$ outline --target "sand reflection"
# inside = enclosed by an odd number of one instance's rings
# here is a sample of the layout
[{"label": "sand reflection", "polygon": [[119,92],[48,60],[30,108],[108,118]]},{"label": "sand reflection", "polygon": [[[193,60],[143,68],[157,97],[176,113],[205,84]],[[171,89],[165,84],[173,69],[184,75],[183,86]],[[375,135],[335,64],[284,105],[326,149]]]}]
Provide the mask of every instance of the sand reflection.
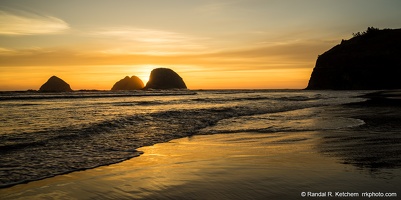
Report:
[{"label": "sand reflection", "polygon": [[207,136],[195,136],[139,149],[145,152],[142,156],[117,164],[42,180],[1,190],[4,199],[48,198],[59,199],[148,199],[175,199],[179,198],[196,199],[245,199],[251,197],[256,199],[275,198],[296,199],[302,191],[336,190],[341,189],[345,191],[358,191],[364,189],[379,189],[384,187],[389,190],[395,187],[394,181],[399,182],[399,178],[386,182],[361,175],[351,165],[342,165],[333,158],[324,156],[314,150],[313,146],[317,140],[315,132],[305,132],[297,133],[297,138],[305,138],[297,141],[293,134],[284,132],[272,134],[250,133],[226,134],[219,134]]}]

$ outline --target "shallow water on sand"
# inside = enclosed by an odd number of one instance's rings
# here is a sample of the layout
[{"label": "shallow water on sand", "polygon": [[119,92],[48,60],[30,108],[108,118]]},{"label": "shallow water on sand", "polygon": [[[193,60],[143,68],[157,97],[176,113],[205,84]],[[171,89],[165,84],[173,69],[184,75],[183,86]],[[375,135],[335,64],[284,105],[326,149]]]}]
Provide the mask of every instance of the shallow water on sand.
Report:
[{"label": "shallow water on sand", "polygon": [[195,136],[173,140],[169,142],[141,148],[143,155],[121,163],[80,172],[73,173],[9,188],[2,191],[3,199],[49,198],[56,199],[300,199],[303,192],[356,192],[360,194],[364,192],[397,192],[401,182],[400,169],[385,169],[381,173],[394,175],[390,179],[380,176],[373,176],[365,171],[356,168],[352,166],[339,163],[336,158],[323,156],[316,151],[315,145],[320,140],[318,132],[299,132],[297,137],[302,139],[297,139],[289,132],[280,132],[275,134],[257,133],[220,134],[203,136]]}]

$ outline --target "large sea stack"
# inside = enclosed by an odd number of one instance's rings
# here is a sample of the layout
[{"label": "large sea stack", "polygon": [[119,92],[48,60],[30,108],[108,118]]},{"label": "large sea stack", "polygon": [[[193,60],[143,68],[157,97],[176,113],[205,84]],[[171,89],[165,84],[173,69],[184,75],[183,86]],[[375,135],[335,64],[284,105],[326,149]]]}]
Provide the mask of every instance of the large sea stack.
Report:
[{"label": "large sea stack", "polygon": [[139,90],[143,88],[144,86],[144,85],[141,79],[140,79],[136,76],[132,76],[131,78],[127,76],[123,79],[122,79],[114,84],[111,90],[113,91],[124,90]]},{"label": "large sea stack", "polygon": [[152,69],[149,80],[145,87],[145,89],[187,89],[186,85],[183,80],[177,73],[170,69],[166,68],[158,68],[153,70]]},{"label": "large sea stack", "polygon": [[53,76],[49,78],[47,82],[42,85],[39,90],[41,92],[71,92],[72,90],[69,84],[64,81],[56,76]]},{"label": "large sea stack", "polygon": [[345,90],[356,90],[397,89],[401,88],[401,29],[387,29],[381,30],[374,28],[369,28],[364,32],[354,34],[354,37],[348,40],[344,40],[338,45],[319,56],[310,78],[309,83],[306,89],[322,89]]}]

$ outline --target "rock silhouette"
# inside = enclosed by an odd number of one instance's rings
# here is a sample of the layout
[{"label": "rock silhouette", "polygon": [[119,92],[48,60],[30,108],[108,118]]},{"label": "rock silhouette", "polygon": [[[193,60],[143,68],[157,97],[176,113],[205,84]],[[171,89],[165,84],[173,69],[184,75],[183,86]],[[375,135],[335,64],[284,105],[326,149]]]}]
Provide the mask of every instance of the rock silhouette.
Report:
[{"label": "rock silhouette", "polygon": [[306,89],[326,89],[343,90],[366,89],[401,89],[401,29],[387,29],[381,30],[371,27],[365,32],[354,34],[354,37],[348,40],[344,40],[338,45],[319,56],[310,78],[309,83]]},{"label": "rock silhouette", "polygon": [[170,69],[166,68],[158,68],[153,70],[152,69],[149,80],[145,87],[145,89],[187,89],[186,85],[183,80],[177,73]]},{"label": "rock silhouette", "polygon": [[72,90],[69,84],[64,81],[56,76],[53,76],[49,78],[47,82],[42,85],[39,90],[41,92],[71,92]]},{"label": "rock silhouette", "polygon": [[140,79],[136,76],[132,76],[131,78],[128,76],[127,76],[123,79],[122,79],[114,84],[111,90],[113,91],[124,90],[139,90],[143,88],[144,86],[144,85],[141,79]]}]

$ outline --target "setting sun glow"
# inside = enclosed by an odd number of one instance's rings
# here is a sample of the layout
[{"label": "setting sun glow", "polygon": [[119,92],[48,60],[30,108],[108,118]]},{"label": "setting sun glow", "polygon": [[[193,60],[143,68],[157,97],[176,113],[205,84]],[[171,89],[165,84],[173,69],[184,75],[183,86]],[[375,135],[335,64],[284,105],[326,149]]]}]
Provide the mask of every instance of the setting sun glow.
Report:
[{"label": "setting sun glow", "polygon": [[31,2],[18,0],[0,2],[0,90],[18,90],[37,89],[51,76],[56,75],[69,83],[74,90],[85,89],[109,90],[115,82],[127,76],[138,76],[146,85],[151,70],[160,67],[171,68],[183,78],[189,89],[301,89],[306,87],[317,57],[340,42],[351,37],[353,32],[364,30],[369,26],[381,28],[397,28],[401,26],[401,2],[392,0],[384,2],[359,0],[353,1],[286,1],[280,2],[268,0],[234,1],[219,0],[215,1],[125,1],[91,0],[83,1],[73,0],[66,3],[42,0]]}]

